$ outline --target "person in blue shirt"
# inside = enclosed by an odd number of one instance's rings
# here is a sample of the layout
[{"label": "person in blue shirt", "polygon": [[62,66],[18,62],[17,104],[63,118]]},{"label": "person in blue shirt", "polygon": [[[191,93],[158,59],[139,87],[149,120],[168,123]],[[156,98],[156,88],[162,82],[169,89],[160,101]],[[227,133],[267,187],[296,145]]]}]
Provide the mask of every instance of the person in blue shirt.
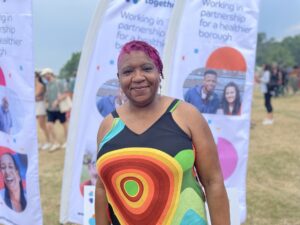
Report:
[{"label": "person in blue shirt", "polygon": [[185,101],[190,103],[194,105],[201,113],[208,113],[212,114],[216,113],[216,112],[219,107],[219,100],[218,95],[214,92],[217,82],[217,75],[216,71],[212,70],[206,70],[204,73],[203,82],[201,86],[197,85],[188,90],[185,95],[184,98]]},{"label": "person in blue shirt", "polygon": [[11,129],[13,124],[12,123],[12,118],[9,109],[9,105],[8,101],[6,97],[3,97],[2,99],[2,103],[0,107],[0,131],[5,132],[5,133],[10,134]]},{"label": "person in blue shirt", "polygon": [[127,100],[126,96],[124,94],[120,88],[116,96],[112,95],[104,96],[100,99],[97,102],[97,108],[100,114],[104,117],[105,117],[113,111],[119,106],[125,103]]}]

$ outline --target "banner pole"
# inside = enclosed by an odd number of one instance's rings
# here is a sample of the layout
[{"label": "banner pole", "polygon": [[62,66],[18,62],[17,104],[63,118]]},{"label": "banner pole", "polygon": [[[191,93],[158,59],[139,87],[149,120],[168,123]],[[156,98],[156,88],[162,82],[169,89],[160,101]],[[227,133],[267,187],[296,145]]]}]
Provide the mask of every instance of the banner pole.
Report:
[{"label": "banner pole", "polygon": [[[97,31],[102,23],[103,19],[109,0],[100,0],[100,1],[88,30],[84,43],[82,50],[78,69],[76,79],[76,83],[74,93],[73,105],[73,109],[79,109],[81,105],[83,99],[87,77],[88,72],[89,68],[89,63],[93,54],[98,32]],[[68,222],[70,203],[70,191],[72,187],[72,175],[74,163],[74,156],[75,144],[78,137],[78,127],[80,115],[80,110],[73,110],[71,115],[69,127],[68,132],[67,145],[64,164],[64,169],[62,187],[61,196],[60,219],[60,223],[64,223]]]},{"label": "banner pole", "polygon": [[162,89],[161,91],[163,95],[167,95],[169,92],[169,86],[170,82],[169,82],[172,77],[172,68],[171,63],[173,60],[174,55],[175,51],[179,27],[182,16],[185,6],[186,1],[175,1],[175,5],[173,10],[172,15],[170,18],[169,26],[166,37],[165,46],[163,52],[163,59],[164,71],[163,71],[165,75],[164,79],[162,81]]}]

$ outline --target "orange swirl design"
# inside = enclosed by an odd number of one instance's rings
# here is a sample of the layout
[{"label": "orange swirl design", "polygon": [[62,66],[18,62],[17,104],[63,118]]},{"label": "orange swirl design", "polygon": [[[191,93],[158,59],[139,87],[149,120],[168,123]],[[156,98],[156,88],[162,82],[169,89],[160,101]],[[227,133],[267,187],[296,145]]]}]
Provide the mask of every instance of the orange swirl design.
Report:
[{"label": "orange swirl design", "polygon": [[131,225],[144,224],[142,225],[165,224],[171,224],[174,215],[179,201],[183,172],[182,168],[175,158],[159,150],[150,148],[123,148],[125,149],[116,150],[105,154],[100,157],[97,162],[97,170],[105,186],[108,200],[112,206],[117,217],[121,224]]}]

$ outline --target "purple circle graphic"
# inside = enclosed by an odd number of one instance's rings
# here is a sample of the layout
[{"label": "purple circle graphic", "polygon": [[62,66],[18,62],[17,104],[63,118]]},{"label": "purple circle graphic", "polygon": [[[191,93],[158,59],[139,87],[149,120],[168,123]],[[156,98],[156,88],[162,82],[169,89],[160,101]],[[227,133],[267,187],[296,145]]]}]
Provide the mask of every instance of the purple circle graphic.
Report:
[{"label": "purple circle graphic", "polygon": [[230,141],[227,140],[223,138],[219,137],[217,147],[218,145],[218,151],[221,167],[224,179],[225,180],[231,176],[235,170],[237,165],[238,159],[237,151],[236,150]]}]

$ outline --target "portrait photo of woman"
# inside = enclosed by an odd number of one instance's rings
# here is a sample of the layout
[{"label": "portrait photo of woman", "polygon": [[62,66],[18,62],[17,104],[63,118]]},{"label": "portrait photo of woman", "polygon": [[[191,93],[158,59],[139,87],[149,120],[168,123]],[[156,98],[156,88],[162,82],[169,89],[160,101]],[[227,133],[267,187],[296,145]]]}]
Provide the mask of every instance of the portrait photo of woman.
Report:
[{"label": "portrait photo of woman", "polygon": [[224,88],[222,97],[221,110],[221,114],[228,115],[240,115],[241,113],[241,101],[240,92],[238,87],[236,83],[232,82],[229,82]]},{"label": "portrait photo of woman", "polygon": [[0,190],[0,193],[6,205],[11,209],[17,212],[23,212],[26,207],[27,203],[26,198],[26,194],[23,185],[19,167],[14,156],[16,156],[16,154],[12,154],[7,152],[0,155],[0,174],[2,177],[4,185],[4,188]]}]

